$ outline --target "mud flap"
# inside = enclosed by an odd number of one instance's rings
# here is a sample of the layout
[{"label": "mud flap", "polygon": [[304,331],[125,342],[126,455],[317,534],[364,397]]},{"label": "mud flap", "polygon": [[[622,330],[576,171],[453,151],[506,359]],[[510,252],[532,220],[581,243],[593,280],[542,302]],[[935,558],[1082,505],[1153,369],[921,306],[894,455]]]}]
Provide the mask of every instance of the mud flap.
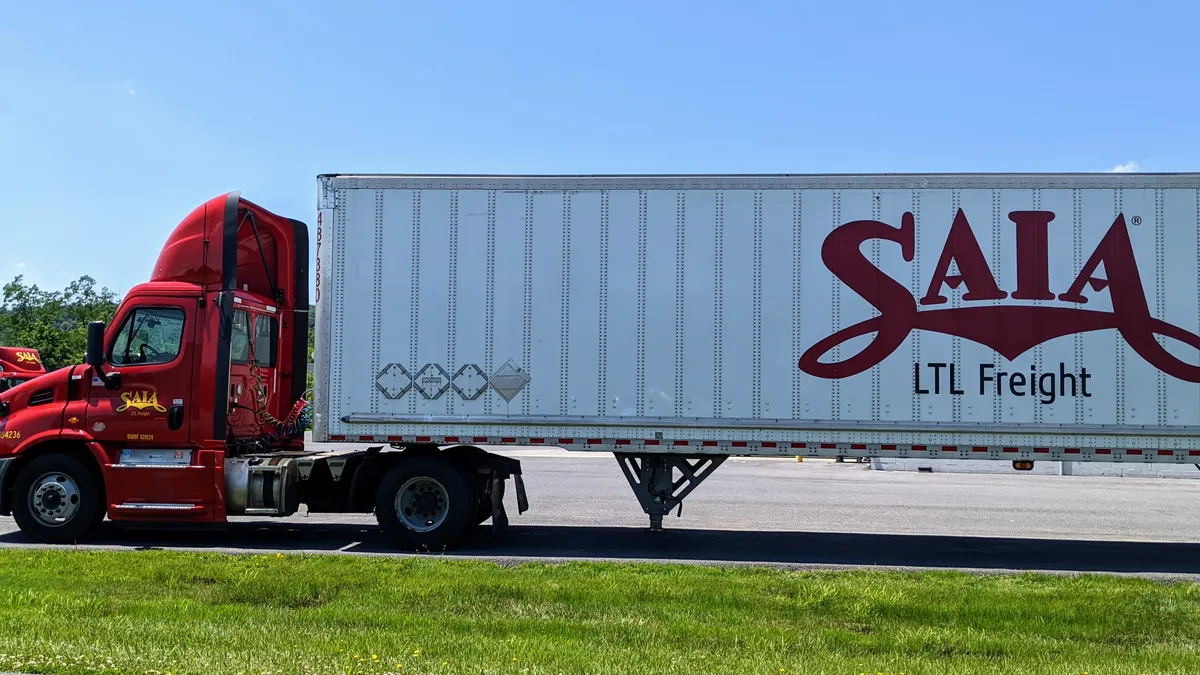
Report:
[{"label": "mud flap", "polygon": [[509,523],[507,515],[504,507],[503,500],[505,490],[506,476],[493,472],[492,477],[491,494],[492,516],[492,524],[493,534],[498,535],[502,534],[507,530]]},{"label": "mud flap", "polygon": [[518,513],[521,514],[528,510],[529,506],[522,475],[518,473],[504,473],[496,471],[492,473],[490,495],[492,511],[492,523],[493,533],[498,535],[503,533],[509,525],[508,517],[503,503],[506,490],[506,480],[511,477],[515,483],[518,509]]},{"label": "mud flap", "polygon": [[517,493],[518,510],[518,514],[522,514],[529,509],[528,501],[522,476],[520,473],[514,473],[513,477]]}]

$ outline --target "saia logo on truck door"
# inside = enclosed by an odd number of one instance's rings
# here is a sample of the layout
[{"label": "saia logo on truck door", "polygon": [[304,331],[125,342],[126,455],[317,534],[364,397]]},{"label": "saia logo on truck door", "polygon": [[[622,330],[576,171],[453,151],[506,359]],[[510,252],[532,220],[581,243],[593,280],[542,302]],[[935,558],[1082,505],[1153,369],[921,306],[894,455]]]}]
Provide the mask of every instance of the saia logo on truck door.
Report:
[{"label": "saia logo on truck door", "polygon": [[166,413],[166,408],[159,404],[156,393],[146,390],[136,390],[138,391],[123,392],[120,396],[122,403],[114,411],[120,413],[130,409],[137,411],[152,409],[157,412],[162,413]]},{"label": "saia logo on truck door", "polygon": [[[828,379],[841,379],[866,371],[890,356],[913,330],[925,330],[967,339],[990,348],[1010,360],[1051,339],[1084,332],[1115,329],[1138,355],[1160,371],[1188,382],[1200,382],[1200,368],[1174,357],[1156,340],[1156,335],[1172,338],[1200,350],[1200,336],[1151,316],[1123,213],[1119,214],[1066,291],[1056,296],[1049,287],[1048,225],[1056,216],[1050,211],[1013,211],[1008,216],[1016,225],[1017,288],[1010,294],[999,287],[964,212],[959,208],[949,232],[929,286],[919,305],[946,304],[942,286],[964,287],[963,302],[1004,300],[1054,300],[1085,305],[1084,287],[1109,292],[1112,312],[1067,307],[1014,305],[989,305],[918,311],[918,302],[910,290],[875,266],[860,250],[863,243],[875,239],[899,243],[905,262],[914,260],[915,226],[913,213],[904,212],[899,228],[874,220],[852,221],[837,228],[825,238],[822,248],[822,261],[838,279],[879,311],[881,315],[851,326],[816,343],[803,354],[798,365],[804,373]],[[873,333],[877,335],[860,353],[835,363],[822,363],[817,360],[832,349],[852,339]],[[951,263],[957,264],[959,274],[950,275]],[[1106,279],[1096,276],[1102,263]]]},{"label": "saia logo on truck door", "polygon": [[15,354],[17,363],[29,363],[35,365],[40,363],[39,359],[36,353],[31,351],[17,351]]}]

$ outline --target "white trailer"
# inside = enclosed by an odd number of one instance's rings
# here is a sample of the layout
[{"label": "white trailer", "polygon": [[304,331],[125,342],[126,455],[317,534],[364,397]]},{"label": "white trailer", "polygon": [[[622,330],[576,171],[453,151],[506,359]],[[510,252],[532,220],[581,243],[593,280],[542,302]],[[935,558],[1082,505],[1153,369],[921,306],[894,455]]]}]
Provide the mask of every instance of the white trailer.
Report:
[{"label": "white trailer", "polygon": [[1082,175],[601,176],[523,177],[328,175],[319,177],[315,440],[387,443],[397,446],[548,445],[574,450],[614,452],[654,527],[728,455],[1012,460],[1021,469],[1038,460],[1197,463],[1200,451],[1200,174]]}]

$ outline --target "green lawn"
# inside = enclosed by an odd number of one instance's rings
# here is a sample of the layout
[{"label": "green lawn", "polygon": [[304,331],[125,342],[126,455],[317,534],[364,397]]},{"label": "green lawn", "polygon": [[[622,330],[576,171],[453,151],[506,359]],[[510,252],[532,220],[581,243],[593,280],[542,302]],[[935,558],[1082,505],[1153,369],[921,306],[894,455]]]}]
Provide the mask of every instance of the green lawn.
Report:
[{"label": "green lawn", "polygon": [[385,559],[342,556],[290,557],[141,552],[40,551],[0,549],[0,669],[38,673],[115,672],[234,673],[782,673],[1200,673],[1200,585],[1102,577],[981,576],[953,573],[914,574],[873,572],[801,573],[767,570],[621,564],[522,565],[515,567],[439,559]]}]

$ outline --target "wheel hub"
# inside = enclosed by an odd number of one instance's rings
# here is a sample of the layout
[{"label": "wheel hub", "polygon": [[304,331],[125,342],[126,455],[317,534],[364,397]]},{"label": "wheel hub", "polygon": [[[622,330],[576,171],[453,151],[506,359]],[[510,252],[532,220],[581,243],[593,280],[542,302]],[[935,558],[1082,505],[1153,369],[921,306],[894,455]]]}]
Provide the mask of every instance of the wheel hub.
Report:
[{"label": "wheel hub", "polygon": [[78,512],[81,501],[78,485],[71,477],[61,473],[50,473],[42,476],[36,480],[30,493],[31,512],[41,524],[51,527],[59,527],[71,521]]},{"label": "wheel hub", "polygon": [[397,493],[395,504],[397,514],[402,524],[407,528],[416,532],[429,532],[440,526],[445,520],[449,511],[449,498],[445,487],[437,480],[427,477],[414,477],[405,482]]}]

